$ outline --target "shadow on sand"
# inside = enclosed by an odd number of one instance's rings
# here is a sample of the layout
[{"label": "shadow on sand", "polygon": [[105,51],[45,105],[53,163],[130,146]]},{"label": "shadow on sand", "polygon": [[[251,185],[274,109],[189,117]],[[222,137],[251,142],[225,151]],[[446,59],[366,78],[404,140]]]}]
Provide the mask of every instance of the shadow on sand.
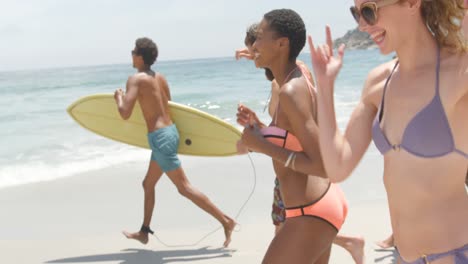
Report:
[{"label": "shadow on sand", "polygon": [[[379,254],[384,256],[382,256],[374,259],[375,264],[376,263],[379,263],[384,261],[390,258],[390,262],[384,262],[387,263],[397,264],[397,262],[398,256],[395,248],[390,248],[392,249],[375,249],[375,251],[381,253]],[[389,254],[384,255],[382,254],[387,253]]]},{"label": "shadow on sand", "polygon": [[120,264],[137,264],[141,263],[164,264],[174,262],[187,262],[200,260],[222,258],[231,257],[235,250],[232,250],[224,248],[216,248],[212,249],[207,247],[203,247],[198,249],[174,250],[155,251],[139,249],[125,249],[118,253],[103,254],[66,258],[47,261],[46,263],[79,263],[96,262],[119,261]]}]

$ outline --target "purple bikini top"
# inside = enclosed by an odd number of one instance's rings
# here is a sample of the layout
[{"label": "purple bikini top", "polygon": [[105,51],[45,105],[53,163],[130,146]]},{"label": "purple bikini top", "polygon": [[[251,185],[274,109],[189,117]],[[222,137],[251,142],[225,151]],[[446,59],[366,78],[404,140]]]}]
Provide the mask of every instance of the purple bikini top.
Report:
[{"label": "purple bikini top", "polygon": [[386,154],[390,149],[397,150],[401,148],[416,156],[426,158],[431,158],[440,157],[448,154],[454,152],[458,153],[468,159],[468,154],[461,151],[456,148],[450,126],[442,104],[439,92],[440,53],[439,49],[437,55],[435,95],[429,104],[417,113],[408,124],[403,133],[402,142],[399,144],[390,143],[382,130],[380,126],[384,111],[385,94],[389,81],[398,65],[398,61],[395,65],[385,84],[381,103],[379,110],[375,118],[372,129],[372,134],[374,143],[382,155]]}]

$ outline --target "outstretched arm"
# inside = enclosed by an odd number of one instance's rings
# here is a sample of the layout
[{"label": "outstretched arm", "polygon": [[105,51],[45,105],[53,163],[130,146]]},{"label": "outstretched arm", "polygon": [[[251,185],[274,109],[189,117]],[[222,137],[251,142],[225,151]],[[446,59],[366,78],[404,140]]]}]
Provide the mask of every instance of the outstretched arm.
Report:
[{"label": "outstretched arm", "polygon": [[341,68],[344,54],[344,44],[338,50],[338,54],[334,55],[330,28],[326,27],[327,44],[321,46],[315,47],[311,38],[309,35],[309,42],[314,73],[317,79],[318,93],[318,111],[319,137],[320,148],[326,171],[331,181],[338,182],[345,180],[351,173],[363,156],[371,140],[371,136],[372,122],[377,110],[375,106],[370,102],[369,95],[374,82],[370,81],[366,82],[361,101],[353,112],[344,134],[340,132],[337,126],[336,117],[334,109],[334,102],[333,93],[335,80]]},{"label": "outstretched arm", "polygon": [[376,113],[376,108],[372,105],[367,103],[363,97],[354,110],[348,123],[344,134],[337,128],[336,119],[333,107],[333,98],[325,98],[326,96],[319,96],[319,109],[318,117],[320,125],[320,146],[324,161],[325,167],[331,180],[335,182],[339,182],[345,180],[352,172],[362,158],[371,141],[372,123]]},{"label": "outstretched arm", "polygon": [[137,77],[133,76],[130,76],[127,82],[125,95],[122,89],[117,89],[114,94],[114,97],[116,101],[118,108],[118,110],[121,116],[124,120],[127,120],[131,116],[136,100],[137,100],[138,92]]}]

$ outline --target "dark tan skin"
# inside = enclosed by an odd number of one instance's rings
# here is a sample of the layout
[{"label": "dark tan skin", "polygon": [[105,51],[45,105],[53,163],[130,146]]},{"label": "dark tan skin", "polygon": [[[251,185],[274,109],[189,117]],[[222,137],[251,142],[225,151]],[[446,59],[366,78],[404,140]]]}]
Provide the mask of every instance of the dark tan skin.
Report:
[{"label": "dark tan skin", "polygon": [[[286,207],[300,206],[311,202],[319,198],[327,189],[329,182],[324,170],[318,146],[318,130],[315,117],[315,98],[311,97],[305,80],[300,71],[296,67],[296,62],[288,60],[289,50],[289,40],[285,38],[275,38],[274,32],[270,29],[267,21],[263,20],[260,24],[257,40],[253,46],[255,54],[256,64],[272,70],[274,76],[281,88],[279,94],[280,109],[278,113],[278,119],[277,126],[288,130],[298,138],[304,148],[304,152],[297,152],[297,157],[295,163],[296,171],[283,166],[291,151],[277,146],[265,140],[259,131],[257,124],[244,130],[242,141],[251,150],[265,154],[272,157],[275,172],[280,182],[281,190]],[[280,230],[271,243],[262,262],[272,264],[279,263],[320,263],[328,263],[332,243],[337,234],[337,230],[322,220],[310,217],[298,217],[287,219]],[[241,105],[238,110],[238,119],[246,119],[239,122],[248,122],[248,115]],[[286,78],[292,72],[290,78]]]},{"label": "dark tan skin", "polygon": [[[161,74],[153,72],[149,66],[144,64],[143,58],[137,55],[133,55],[133,65],[139,72],[129,77],[125,95],[121,89],[116,90],[114,95],[118,108],[119,112],[123,119],[128,119],[131,115],[136,102],[140,104],[141,109],[147,125],[148,133],[170,125],[172,121],[169,114],[168,100],[171,100],[169,88],[166,80]],[[166,172],[169,178],[177,188],[179,193],[190,200],[202,209],[217,219],[223,225],[225,236],[224,246],[227,247],[231,240],[231,234],[236,224],[234,220],[226,215],[219,209],[202,193],[192,186],[187,178],[183,169],[180,167],[174,170]],[[163,172],[157,162],[151,160],[149,166],[147,174],[143,182],[144,194],[144,216],[143,225],[150,226],[152,216],[155,203],[155,186],[163,174]],[[136,239],[145,245],[148,241],[148,234],[144,232],[139,232],[131,233],[124,231],[124,235],[130,239]]]},{"label": "dark tan skin", "polygon": [[[356,264],[364,264],[365,258],[364,249],[365,241],[362,236],[349,236],[338,233],[333,242],[333,243],[346,249],[351,255]],[[255,112],[249,108],[243,105],[239,106],[239,107],[239,112],[237,116],[237,120],[240,125],[245,126],[251,123],[257,123],[261,127],[267,126],[259,120]],[[274,79],[271,85],[271,98],[269,102],[268,109],[270,116],[273,118],[277,107],[280,88]],[[280,231],[284,223],[275,226],[275,236]],[[308,78],[313,82],[312,76],[311,75],[306,77]],[[245,148],[245,153],[249,152]],[[297,61],[298,65],[301,62]]]},{"label": "dark tan skin", "polygon": [[[364,248],[365,242],[364,238],[360,236],[350,236],[338,234],[333,242],[333,243],[346,249],[351,255],[356,264],[363,264],[365,260]],[[240,104],[237,116],[237,121],[240,125],[244,126],[255,123],[262,128],[267,126],[260,121],[255,112],[246,106]],[[268,106],[268,112],[270,117],[274,118],[279,99],[280,87],[274,78],[271,82],[271,95]],[[247,56],[242,56],[240,51],[236,51],[236,59],[244,57],[250,60],[254,60],[254,56],[252,46],[247,46],[247,48],[241,51],[250,54]],[[238,145],[239,154],[243,154],[248,153],[248,149],[242,144]],[[306,70],[310,73],[305,76],[313,85],[314,81],[312,75],[308,69]],[[283,226],[283,222],[275,226],[275,236]],[[298,66],[308,68],[302,61],[297,60],[296,63]]]}]

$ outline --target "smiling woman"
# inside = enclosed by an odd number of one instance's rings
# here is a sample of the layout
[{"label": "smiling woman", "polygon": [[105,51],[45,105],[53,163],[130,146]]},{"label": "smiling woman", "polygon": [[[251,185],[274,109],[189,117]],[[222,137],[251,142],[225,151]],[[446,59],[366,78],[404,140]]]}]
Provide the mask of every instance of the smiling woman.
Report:
[{"label": "smiling woman", "polygon": [[351,12],[357,23],[359,23],[361,17],[365,20],[367,24],[371,25],[375,25],[377,23],[378,17],[378,9],[383,7],[397,3],[400,0],[380,0],[382,1],[374,2],[372,1],[363,3],[359,9],[353,5],[350,9]]},{"label": "smiling woman", "polygon": [[333,93],[335,80],[342,66],[345,47],[340,47],[336,55],[332,49],[333,45],[330,28],[326,28],[327,44],[316,47],[310,37],[311,57],[318,87],[318,100],[319,140],[326,170],[331,180],[340,181],[346,179],[361,159],[372,139],[384,158],[384,183],[386,188],[395,243],[398,247],[399,263],[408,264],[432,263],[443,264],[468,264],[468,201],[465,185],[468,163],[468,124],[465,119],[468,108],[468,48],[460,23],[465,13],[462,0],[427,1],[423,0],[387,1],[355,0],[354,15],[361,31],[369,32],[383,54],[397,53],[397,59],[383,64],[370,72],[364,86],[360,102],[354,111],[344,134],[337,130],[333,107]]}]

